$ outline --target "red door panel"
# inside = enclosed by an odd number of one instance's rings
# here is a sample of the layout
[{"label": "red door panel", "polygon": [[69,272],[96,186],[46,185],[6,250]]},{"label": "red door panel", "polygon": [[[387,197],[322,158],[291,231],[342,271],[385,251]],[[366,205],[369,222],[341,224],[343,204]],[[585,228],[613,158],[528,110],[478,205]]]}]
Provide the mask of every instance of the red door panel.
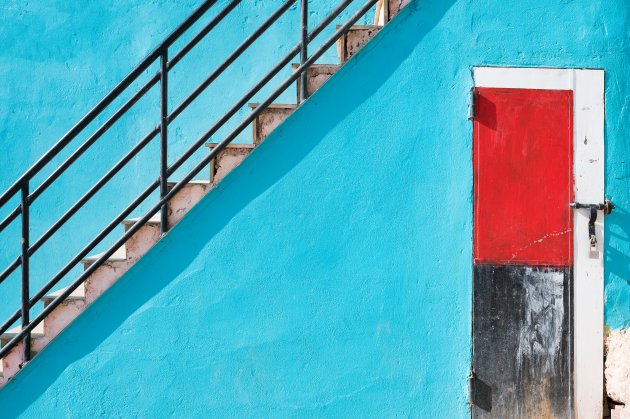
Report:
[{"label": "red door panel", "polygon": [[572,264],[572,214],[568,204],[572,200],[573,178],[572,172],[573,92],[557,90],[478,88],[476,92],[476,115],[474,123],[473,157],[474,171],[474,258],[477,263],[567,266]]}]

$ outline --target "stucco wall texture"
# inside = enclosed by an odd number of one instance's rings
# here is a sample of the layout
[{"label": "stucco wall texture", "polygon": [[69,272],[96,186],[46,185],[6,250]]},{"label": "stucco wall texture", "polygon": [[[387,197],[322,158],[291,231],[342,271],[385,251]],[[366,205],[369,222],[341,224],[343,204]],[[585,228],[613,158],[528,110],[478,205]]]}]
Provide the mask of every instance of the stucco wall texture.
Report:
[{"label": "stucco wall texture", "polygon": [[[5,190],[103,97],[200,4],[202,0],[121,0],[115,1],[7,0],[0,2],[0,130],[4,157],[0,166],[0,190]],[[169,160],[170,164],[228,110],[297,43],[300,35],[299,8],[294,5],[212,84],[194,103],[169,125]],[[39,289],[147,187],[159,174],[159,140],[155,139],[117,175],[48,242],[34,254],[31,264],[31,289]],[[156,86],[101,138],[31,206],[31,242],[38,238],[159,122],[159,86]],[[169,109],[172,110],[280,6],[282,1],[242,1],[215,29],[169,72]],[[160,69],[157,63],[95,122],[31,182],[31,191],[36,187],[146,81]],[[20,278],[18,269],[0,288],[0,318],[5,319],[20,306]],[[20,224],[16,222],[0,235],[0,271],[10,264],[20,253]],[[227,4],[229,0],[219,0],[201,20],[170,49],[171,57]],[[309,16],[311,25],[317,24],[338,5],[338,0],[313,0]],[[251,111],[246,105],[237,116],[213,137],[212,141],[220,141]],[[293,71],[288,67],[252,101],[260,101]],[[120,227],[95,253],[101,252],[123,233]],[[336,29],[333,24],[313,42],[313,49]],[[295,104],[295,89],[289,89],[279,100]],[[182,170],[189,169],[208,151],[203,147]],[[154,194],[133,216],[139,216],[157,201]],[[321,58],[322,62],[336,62],[336,52],[334,47]],[[0,210],[1,219],[19,203],[17,198]],[[236,142],[251,143],[251,130],[245,130]],[[60,285],[66,285],[81,272],[76,268]],[[357,2],[341,16],[346,18],[359,7]],[[171,180],[181,179],[179,172]]]},{"label": "stucco wall texture", "polygon": [[156,247],[0,391],[0,404],[6,416],[39,417],[159,417],[468,417],[467,378],[470,364],[472,195],[471,125],[466,116],[474,65],[544,66],[604,68],[606,72],[606,192],[618,208],[606,221],[606,322],[614,330],[630,327],[629,281],[630,227],[627,152],[629,134],[630,92],[630,8],[625,0],[412,0],[405,10],[279,128],[169,233]]}]

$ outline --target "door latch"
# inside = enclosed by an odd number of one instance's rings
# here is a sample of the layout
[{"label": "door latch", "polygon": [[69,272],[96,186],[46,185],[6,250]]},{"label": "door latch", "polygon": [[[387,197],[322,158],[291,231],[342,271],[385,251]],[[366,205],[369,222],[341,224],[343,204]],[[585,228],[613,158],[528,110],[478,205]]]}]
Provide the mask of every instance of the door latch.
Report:
[{"label": "door latch", "polygon": [[575,209],[590,209],[590,216],[588,225],[588,229],[590,248],[592,252],[596,250],[597,241],[595,233],[595,223],[597,219],[598,214],[597,212],[601,210],[606,215],[610,214],[615,207],[613,203],[609,200],[605,200],[604,203],[594,204],[587,204],[575,202],[571,203],[570,206]]}]

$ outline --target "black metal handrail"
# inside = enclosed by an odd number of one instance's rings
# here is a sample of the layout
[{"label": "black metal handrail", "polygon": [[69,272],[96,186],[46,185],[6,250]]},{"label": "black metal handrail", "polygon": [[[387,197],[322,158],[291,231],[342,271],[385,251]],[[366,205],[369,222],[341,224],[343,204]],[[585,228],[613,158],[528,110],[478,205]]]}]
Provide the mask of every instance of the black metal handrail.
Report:
[{"label": "black metal handrail", "polygon": [[[202,135],[169,167],[167,159],[168,125],[174,120],[277,20],[298,0],[287,0],[222,63],[169,114],[168,109],[168,72],[226,16],[242,1],[233,0],[207,24],[169,61],[168,48],[215,4],[217,0],[207,0],[198,8],[46,153],[0,196],[0,209],[14,196],[20,193],[20,203],[0,224],[0,232],[21,214],[22,218],[22,238],[21,255],[0,274],[0,284],[21,265],[22,277],[21,307],[0,328],[0,335],[21,318],[23,328],[0,351],[1,359],[20,342],[24,342],[23,359],[25,364],[30,358],[31,331],[39,324],[97,269],[111,257],[126,241],[159,212],[161,233],[168,232],[166,209],[168,201],[186,185],[297,79],[301,85],[299,103],[306,101],[306,70],[327,50],[379,0],[369,0],[309,57],[307,50],[308,44],[339,16],[355,0],[344,0],[309,33],[308,28],[308,0],[301,0],[300,17],[301,41],[207,131]],[[38,291],[30,297],[29,258],[51,237],[117,173],[160,133],[160,175],[127,207]],[[159,81],[160,85],[160,123],[154,128],[124,156],[47,230],[31,246],[29,228],[29,208],[33,201],[87,150]],[[300,66],[205,157],[172,188],[167,188],[168,177],[176,171],[206,142],[285,67],[300,53]],[[79,276],[53,300],[31,321],[29,310],[101,242],[146,199],[159,187],[160,200]],[[30,180],[54,158],[157,60],[160,60],[160,70],[129,99],[49,176],[33,192],[29,192]]]},{"label": "black metal handrail", "polygon": [[[15,194],[11,193],[15,186],[28,181],[40,171],[49,162],[54,158],[90,123],[103,111],[152,64],[156,61],[158,57],[163,58],[164,52],[214,4],[217,0],[209,0],[199,7],[196,11],[150,54],[92,110],[22,176],[0,198],[0,208]],[[156,74],[127,101],[76,150],[46,179],[27,198],[29,205],[69,167],[85,152],[161,79],[162,70]],[[29,257],[58,230],[77,211],[99,190],[152,140],[161,130],[162,124],[159,124],[128,153],[123,164],[116,165],[116,170],[108,172],[104,177],[104,181],[100,182],[85,195],[48,230],[41,237],[29,250]],[[233,0],[223,9],[190,41],[174,56],[173,60],[167,63],[166,74],[196,45],[242,1]],[[21,265],[21,257],[17,257],[0,275],[0,284]],[[21,213],[22,205],[18,205],[0,224],[0,233]],[[117,95],[111,95],[115,90]],[[173,122],[174,117],[167,122]],[[80,125],[81,129],[75,130]]]}]

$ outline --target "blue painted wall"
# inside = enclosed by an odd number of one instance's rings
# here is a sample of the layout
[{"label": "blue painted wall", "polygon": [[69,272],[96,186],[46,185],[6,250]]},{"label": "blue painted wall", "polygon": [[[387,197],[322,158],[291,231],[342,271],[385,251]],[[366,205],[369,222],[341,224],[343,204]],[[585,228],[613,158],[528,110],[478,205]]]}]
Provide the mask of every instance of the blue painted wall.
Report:
[{"label": "blue painted wall", "polygon": [[[4,154],[0,168],[0,190],[4,191],[111,89],[187,16],[201,4],[201,0],[146,0],[94,1],[34,0],[28,2],[9,0],[0,5],[0,134]],[[295,5],[281,18],[196,101],[168,127],[171,163],[229,109],[299,41],[299,9]],[[38,289],[56,273],[157,177],[159,149],[157,138],[125,168],[46,244],[34,256],[31,262],[33,289]],[[154,88],[63,176],[33,204],[31,221],[32,243],[45,231],[130,149],[159,122],[159,90]],[[280,1],[244,1],[203,41],[170,72],[170,109],[179,103],[250,34],[280,6]],[[20,243],[19,221],[0,235],[0,272],[19,255]],[[19,271],[0,287],[0,318],[5,320],[19,305]],[[94,123],[31,183],[33,190],[62,161],[99,126]],[[311,2],[310,19],[312,25],[317,24],[338,4],[337,0],[319,0]],[[229,1],[221,0],[171,50],[171,56]],[[219,141],[251,111],[247,106],[213,140]],[[97,123],[102,123],[132,94],[131,89]],[[155,202],[155,194],[132,216],[139,216]],[[280,99],[286,102],[295,103],[295,89],[290,89]],[[320,61],[337,62],[336,51],[332,48]],[[332,26],[314,41],[313,49],[333,32]],[[239,137],[238,142],[251,142],[251,130],[247,130]],[[78,267],[59,286],[67,284],[81,272]],[[274,81],[276,85],[291,73],[287,67]],[[123,232],[121,227],[107,240],[107,246]],[[0,210],[1,219],[18,201],[14,200],[12,204]],[[155,65],[141,80],[145,81],[159,69]],[[346,18],[357,9],[358,2],[343,13]],[[255,100],[263,100],[272,88],[266,88]],[[198,161],[206,151],[204,147],[193,159]],[[107,247],[100,246],[94,253]]]},{"label": "blue painted wall", "polygon": [[264,142],[220,187],[209,194],[172,232],[0,392],[0,403],[6,416],[56,416],[339,417],[468,417],[467,386],[470,347],[472,199],[471,126],[466,119],[472,65],[518,65],[604,68],[606,72],[607,194],[619,207],[607,220],[606,259],[606,319],[614,329],[629,326],[628,273],[630,192],[626,165],[630,82],[630,11],[625,0],[528,0],[426,0],[414,2],[365,49]]}]

